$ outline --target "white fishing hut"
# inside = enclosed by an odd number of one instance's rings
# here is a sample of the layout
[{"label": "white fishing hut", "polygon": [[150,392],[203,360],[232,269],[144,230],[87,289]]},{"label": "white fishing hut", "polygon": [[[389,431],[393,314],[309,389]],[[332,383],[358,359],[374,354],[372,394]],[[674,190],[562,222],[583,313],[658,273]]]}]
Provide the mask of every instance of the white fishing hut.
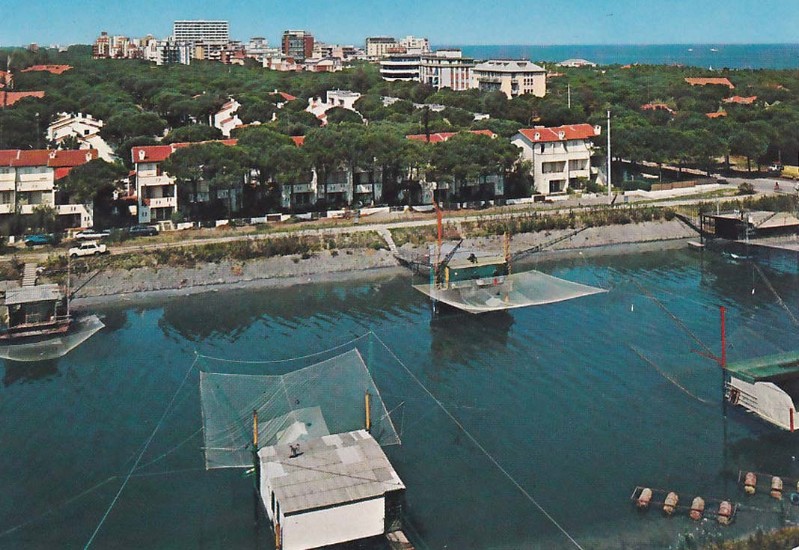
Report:
[{"label": "white fishing hut", "polygon": [[727,364],[726,369],[729,379],[726,385],[726,397],[732,404],[740,406],[757,415],[766,421],[783,429],[793,432],[799,428],[799,419],[796,414],[796,404],[799,400],[799,352],[794,351],[780,354],[759,357]]},{"label": "white fishing hut", "polygon": [[405,487],[377,441],[365,429],[260,448],[258,452],[260,471],[260,492],[262,503],[274,527],[277,549],[282,550],[306,550],[385,534],[396,528],[401,510],[401,501]]}]

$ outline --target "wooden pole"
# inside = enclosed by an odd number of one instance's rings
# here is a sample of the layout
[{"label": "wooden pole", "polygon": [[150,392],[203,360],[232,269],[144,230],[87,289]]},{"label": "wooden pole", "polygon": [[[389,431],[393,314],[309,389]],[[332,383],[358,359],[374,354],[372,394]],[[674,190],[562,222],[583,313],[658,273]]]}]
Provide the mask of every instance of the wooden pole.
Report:
[{"label": "wooden pole", "polygon": [[370,395],[368,391],[365,391],[365,423],[366,431],[370,432],[371,426],[370,403]]}]

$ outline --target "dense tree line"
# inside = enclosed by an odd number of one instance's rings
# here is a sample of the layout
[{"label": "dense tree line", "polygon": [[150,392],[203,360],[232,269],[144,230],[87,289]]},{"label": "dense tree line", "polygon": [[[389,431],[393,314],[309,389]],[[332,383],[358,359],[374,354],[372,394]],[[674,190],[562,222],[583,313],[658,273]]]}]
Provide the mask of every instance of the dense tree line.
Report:
[{"label": "dense tree line", "polygon": [[[264,70],[253,61],[238,67],[206,62],[158,67],[140,60],[92,60],[87,46],[75,46],[62,53],[52,51],[0,50],[0,67],[5,67],[9,54],[15,90],[45,90],[44,99],[26,99],[0,112],[0,148],[27,148],[45,145],[45,128],[58,112],[86,112],[106,122],[101,135],[118,151],[121,161],[130,167],[130,147],[160,142],[205,141],[221,137],[210,125],[212,115],[232,96],[242,104],[238,114],[245,123],[261,122],[262,126],[239,131],[241,155],[234,154],[255,177],[259,208],[275,208],[277,182],[303,178],[314,166],[322,178],[340,163],[363,170],[381,170],[387,177],[385,198],[392,201],[403,195],[411,173],[421,169],[441,181],[479,178],[492,171],[509,175],[509,193],[529,193],[529,182],[522,177],[505,139],[489,142],[472,135],[431,146],[406,140],[406,134],[488,128],[506,139],[523,127],[580,123],[604,124],[607,110],[613,111],[613,156],[635,162],[645,160],[711,169],[718,160],[741,155],[751,167],[780,159],[786,163],[796,163],[799,150],[799,75],[795,71],[745,70],[710,72],[695,68],[656,66],[619,66],[571,69],[551,67],[560,74],[549,79],[546,97],[521,96],[509,100],[500,92],[436,90],[420,83],[382,81],[376,66],[363,63],[340,73],[283,73]],[[304,110],[310,98],[323,96],[329,89],[350,89],[364,94],[355,104],[361,116],[338,107],[327,114],[328,126],[320,129],[320,120]],[[683,80],[689,76],[727,76],[735,86],[734,91],[722,86],[691,86]],[[75,68],[60,75],[20,71],[35,63],[67,63]],[[752,105],[727,104],[721,101],[733,95],[758,96]],[[203,177],[216,184],[229,177],[226,171],[211,173],[212,162]],[[172,168],[178,172],[197,153],[180,153]],[[663,103],[671,110],[642,110],[644,103]],[[305,146],[297,149],[287,136],[306,136]],[[715,118],[705,116],[723,108],[728,116]],[[422,103],[443,105],[444,109],[419,108]],[[391,104],[384,103],[383,96],[399,98]],[[600,152],[604,147],[604,136],[596,140]],[[298,97],[290,102],[277,91]],[[476,112],[490,116],[476,121]],[[210,154],[223,149],[203,147]]]}]

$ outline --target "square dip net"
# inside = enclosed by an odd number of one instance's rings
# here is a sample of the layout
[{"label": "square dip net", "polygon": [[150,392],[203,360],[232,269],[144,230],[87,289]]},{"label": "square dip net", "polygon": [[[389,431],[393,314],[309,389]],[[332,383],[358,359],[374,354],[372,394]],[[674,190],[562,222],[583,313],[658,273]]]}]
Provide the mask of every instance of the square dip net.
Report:
[{"label": "square dip net", "polygon": [[231,374],[205,371],[208,367],[213,368],[213,359],[201,357],[200,387],[206,465],[206,469],[251,467],[253,463],[253,412],[258,412],[258,447],[284,444],[325,435],[363,429],[366,425],[367,397],[372,436],[382,445],[400,444],[400,439],[373,379],[360,353],[356,348],[315,364],[280,375]]},{"label": "square dip net", "polygon": [[415,285],[413,287],[436,300],[470,313],[478,313],[541,305],[559,302],[605,292],[607,290],[562,279],[537,271],[528,271],[508,275],[503,277],[482,279],[472,281],[454,288],[442,289],[428,283]]}]

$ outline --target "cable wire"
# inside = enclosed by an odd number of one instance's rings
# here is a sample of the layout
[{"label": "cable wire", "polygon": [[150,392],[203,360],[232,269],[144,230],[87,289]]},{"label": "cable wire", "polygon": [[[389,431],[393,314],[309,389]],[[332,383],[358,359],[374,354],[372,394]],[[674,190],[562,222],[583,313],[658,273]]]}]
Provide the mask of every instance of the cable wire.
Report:
[{"label": "cable wire", "polygon": [[583,550],[583,547],[566,530],[498,461],[465,427],[421,381],[373,331],[369,332],[402,367],[406,372],[438,406],[465,435],[514,486],[557,528],[561,531],[576,548]]},{"label": "cable wire", "polygon": [[86,550],[91,546],[93,542],[113,508],[119,499],[130,479],[159,429],[171,410],[172,406],[198,361],[198,355],[187,370],[178,388],[173,395],[164,412],[145,443],[136,460],[126,476],[121,486],[106,510],[84,548]]}]

